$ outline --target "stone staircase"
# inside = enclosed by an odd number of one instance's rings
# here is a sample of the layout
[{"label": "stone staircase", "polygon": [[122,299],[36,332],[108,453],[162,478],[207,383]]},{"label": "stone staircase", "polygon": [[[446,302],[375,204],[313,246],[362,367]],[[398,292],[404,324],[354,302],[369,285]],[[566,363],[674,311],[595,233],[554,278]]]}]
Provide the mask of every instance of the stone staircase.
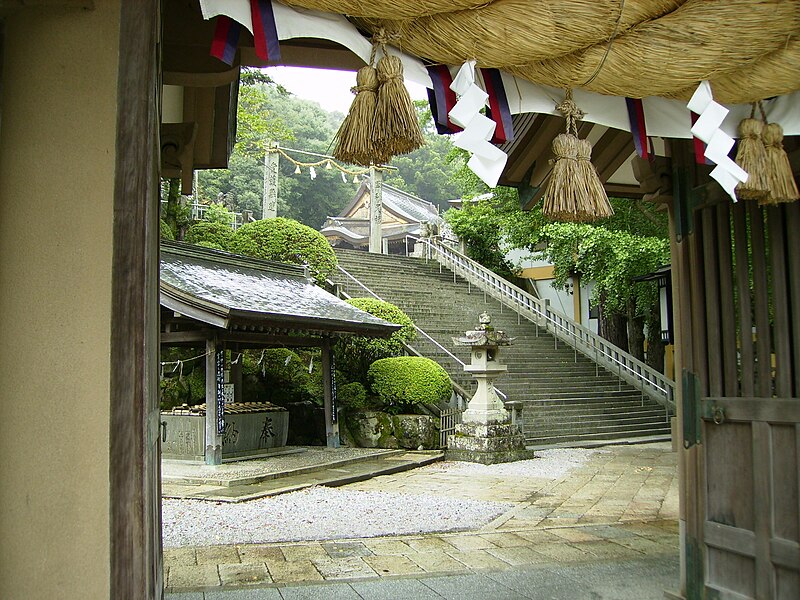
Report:
[{"label": "stone staircase", "polygon": [[[666,439],[671,434],[666,409],[561,342],[541,328],[501,304],[474,286],[470,286],[434,261],[391,255],[378,255],[361,251],[336,249],[340,266],[380,297],[400,307],[414,320],[415,324],[463,362],[469,363],[469,349],[453,345],[451,337],[475,327],[480,313],[486,310],[491,316],[493,325],[515,338],[513,345],[502,350],[503,361],[508,365],[508,373],[497,380],[497,388],[507,395],[507,401],[521,401],[524,407],[522,425],[528,444],[536,446],[564,444],[573,445],[631,438]],[[453,358],[421,335],[411,344],[421,354],[439,362],[455,382],[471,394],[474,389],[473,380]],[[351,297],[370,296],[359,285],[340,271],[331,278]]]}]

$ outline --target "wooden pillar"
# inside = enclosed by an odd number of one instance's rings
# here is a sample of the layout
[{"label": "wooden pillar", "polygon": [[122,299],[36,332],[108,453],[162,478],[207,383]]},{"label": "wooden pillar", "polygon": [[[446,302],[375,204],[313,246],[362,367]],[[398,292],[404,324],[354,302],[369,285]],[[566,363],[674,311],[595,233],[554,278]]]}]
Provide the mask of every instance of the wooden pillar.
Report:
[{"label": "wooden pillar", "polygon": [[698,270],[703,265],[698,260],[693,207],[690,191],[693,181],[692,173],[693,159],[688,142],[676,141],[672,144],[673,199],[670,209],[670,224],[672,263],[673,324],[675,337],[674,356],[676,383],[676,411],[679,446],[678,472],[680,489],[679,501],[680,557],[680,596],[689,600],[701,597],[704,577],[703,570],[701,483],[699,476],[701,467],[701,454],[695,429],[698,425],[695,396],[701,393],[698,387],[703,378],[698,375],[701,365],[695,358],[695,348],[704,332],[695,318],[700,308]]},{"label": "wooden pillar", "polygon": [[209,465],[218,465],[222,463],[222,441],[218,431],[217,379],[217,347],[216,340],[212,337],[206,341],[206,355],[205,392],[206,400],[205,435],[205,463]]},{"label": "wooden pillar", "polygon": [[370,194],[369,217],[370,224],[369,229],[369,252],[374,253],[382,253],[382,198],[383,172],[371,165],[370,170],[371,189]]},{"label": "wooden pillar", "polygon": [[335,400],[335,377],[330,340],[325,340],[322,350],[322,372],[324,388],[324,404],[327,448],[340,448],[339,428],[337,414],[337,408]]},{"label": "wooden pillar", "polygon": [[573,308],[574,320],[578,323],[583,325],[582,318],[582,310],[581,287],[581,280],[579,275],[573,275]]},{"label": "wooden pillar", "polygon": [[[262,203],[262,219],[273,218],[277,216],[278,185],[279,165],[279,154],[273,151],[267,150],[265,156],[264,193]],[[277,149],[278,143],[270,142],[269,149]]]}]

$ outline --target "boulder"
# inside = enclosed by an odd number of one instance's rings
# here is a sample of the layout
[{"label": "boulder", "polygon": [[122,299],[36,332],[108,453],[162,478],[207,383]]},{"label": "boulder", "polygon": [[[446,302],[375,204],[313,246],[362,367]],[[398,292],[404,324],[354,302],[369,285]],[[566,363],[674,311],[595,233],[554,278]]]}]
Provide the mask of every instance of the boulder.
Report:
[{"label": "boulder", "polygon": [[438,447],[439,437],[439,427],[435,418],[425,415],[391,415],[387,413],[376,411],[362,411],[346,414],[344,419],[351,438],[357,446],[366,448],[413,449],[423,448],[429,449]]}]

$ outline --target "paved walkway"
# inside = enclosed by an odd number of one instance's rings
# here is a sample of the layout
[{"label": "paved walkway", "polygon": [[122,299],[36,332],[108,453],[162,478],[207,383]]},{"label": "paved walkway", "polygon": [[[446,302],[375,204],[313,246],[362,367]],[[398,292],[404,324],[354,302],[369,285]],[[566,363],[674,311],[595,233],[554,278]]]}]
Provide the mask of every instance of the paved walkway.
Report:
[{"label": "paved walkway", "polygon": [[[165,573],[168,590],[190,592],[168,594],[168,600],[279,598],[476,598],[494,596],[505,598],[662,598],[664,589],[677,586],[677,510],[678,486],[675,455],[667,443],[609,447],[572,473],[556,481],[546,479],[465,475],[431,467],[377,478],[346,486],[351,489],[437,494],[514,503],[513,508],[478,531],[316,542],[165,549]],[[633,586],[631,595],[622,592],[621,584]]]}]

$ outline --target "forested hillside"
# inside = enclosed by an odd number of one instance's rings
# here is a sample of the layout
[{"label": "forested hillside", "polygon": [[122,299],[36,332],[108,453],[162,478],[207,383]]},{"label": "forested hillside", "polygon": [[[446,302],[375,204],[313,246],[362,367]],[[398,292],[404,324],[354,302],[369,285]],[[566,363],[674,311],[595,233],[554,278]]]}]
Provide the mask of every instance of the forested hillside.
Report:
[{"label": "forested hillside", "polygon": [[[228,170],[199,171],[197,189],[200,200],[218,200],[222,194],[227,205],[237,211],[251,210],[258,219],[261,215],[265,147],[269,140],[278,142],[282,147],[324,154],[330,154],[333,139],[345,114],[327,112],[316,103],[289,94],[260,74],[251,72],[243,76],[240,90],[237,141]],[[278,215],[294,219],[314,228],[319,228],[327,216],[337,214],[351,200],[358,185],[349,178],[344,182],[338,169],[316,168],[316,179],[311,178],[308,169],[302,168],[298,175],[295,165],[281,157],[278,199]],[[386,182],[436,204],[444,211],[448,200],[458,196],[458,187],[451,180],[457,166],[447,161],[453,145],[448,137],[435,135],[426,101],[416,105],[426,140],[426,145],[413,153],[395,158],[391,164],[398,170],[387,174]],[[314,158],[292,153],[293,158],[302,162],[314,162]]]}]

